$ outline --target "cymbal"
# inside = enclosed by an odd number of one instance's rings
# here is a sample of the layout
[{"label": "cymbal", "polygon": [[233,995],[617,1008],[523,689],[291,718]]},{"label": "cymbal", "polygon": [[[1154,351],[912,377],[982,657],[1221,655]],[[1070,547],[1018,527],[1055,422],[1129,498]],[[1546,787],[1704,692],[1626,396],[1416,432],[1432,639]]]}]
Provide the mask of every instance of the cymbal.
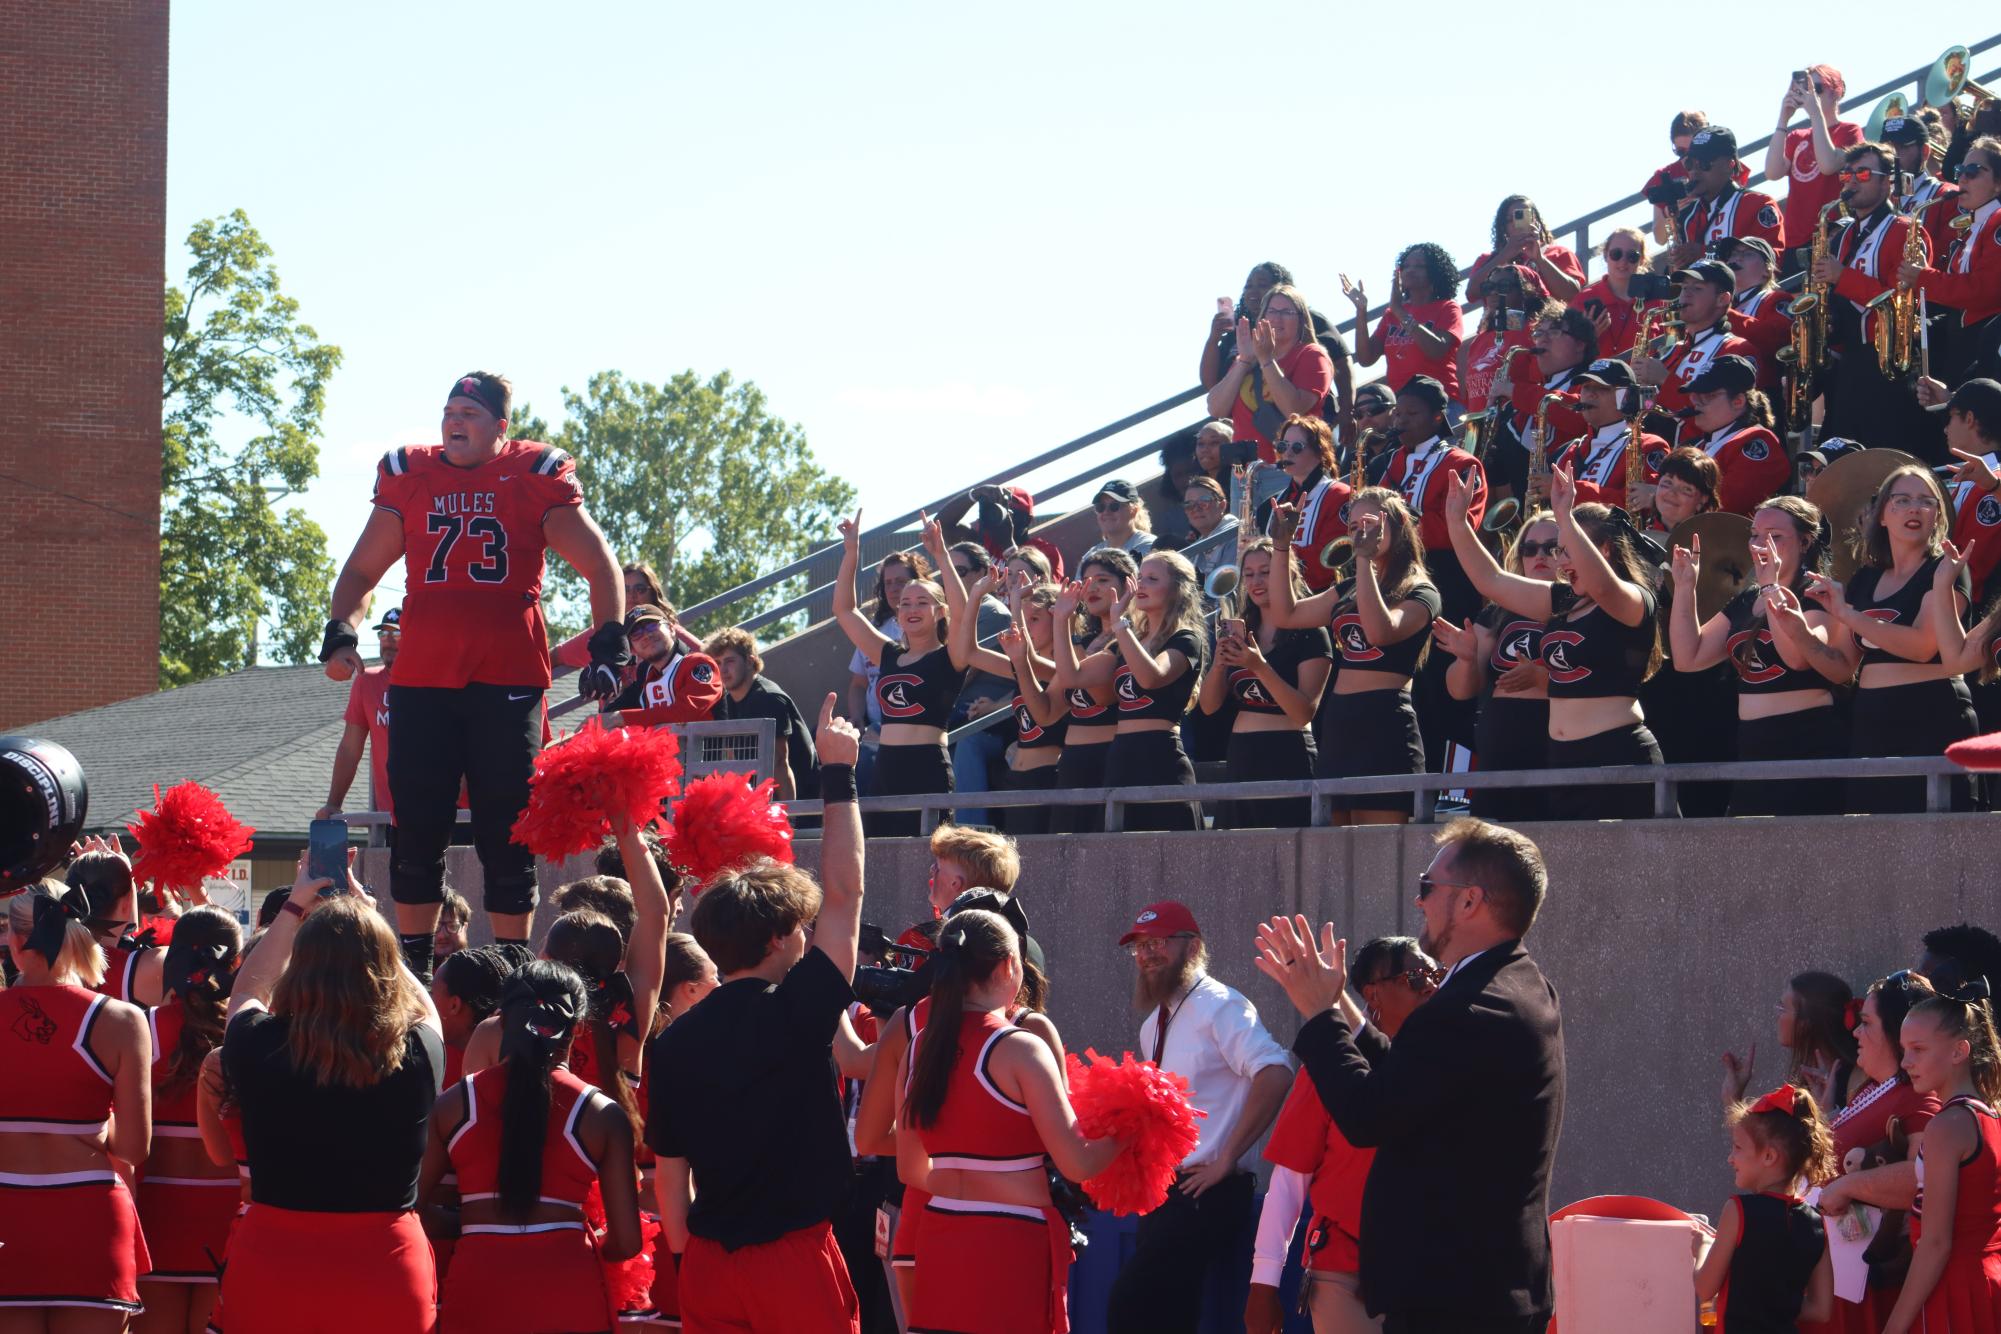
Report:
[{"label": "cymbal", "polygon": [[1920,463],[1915,457],[1894,449],[1874,448],[1845,453],[1830,464],[1809,484],[1807,498],[1821,510],[1831,529],[1830,553],[1833,577],[1846,583],[1860,563],[1857,538],[1868,509],[1885,479],[1900,467]]},{"label": "cymbal", "polygon": [[1723,511],[1697,515],[1677,525],[1669,536],[1670,550],[1674,546],[1693,548],[1695,539],[1700,537],[1700,570],[1696,586],[1696,604],[1699,623],[1715,615],[1751,581],[1753,570],[1750,547],[1753,523],[1743,516]]}]

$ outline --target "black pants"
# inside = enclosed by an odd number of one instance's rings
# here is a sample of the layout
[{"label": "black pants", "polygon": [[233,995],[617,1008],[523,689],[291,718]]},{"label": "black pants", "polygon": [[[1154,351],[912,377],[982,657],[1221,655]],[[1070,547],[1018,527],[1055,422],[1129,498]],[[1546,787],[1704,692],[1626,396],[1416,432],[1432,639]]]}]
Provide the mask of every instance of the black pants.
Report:
[{"label": "black pants", "polygon": [[[1738,721],[1738,758],[1746,761],[1838,758],[1845,753],[1845,732],[1833,704],[1755,719]],[[1841,810],[1841,783],[1836,779],[1734,783],[1729,810],[1730,816],[1834,814]]]},{"label": "black pants", "polygon": [[1924,409],[1917,401],[1914,383],[1896,375],[1886,376],[1879,366],[1873,347],[1867,344],[1842,348],[1821,382],[1826,405],[1822,426],[1823,438],[1836,437],[1857,440],[1870,447],[1893,447],[1917,453],[1928,466],[1953,461],[1944,451],[1941,437],[1937,456],[1929,454]]},{"label": "black pants", "polygon": [[532,913],[537,899],[533,854],[512,839],[510,830],[528,801],[529,781],[542,739],[542,688],[473,683],[461,688],[390,686],[388,777],[395,808],[396,832],[391,869],[391,896],[397,903],[436,904],[443,899],[444,855],[454,829],[461,781],[466,788],[476,849],[484,875],[484,905],[491,914]]},{"label": "black pants", "polygon": [[[883,796],[928,794],[954,791],[953,771],[949,753],[942,743],[886,744],[878,746],[871,791],[868,795]],[[921,812],[913,811],[872,811],[863,813],[864,834],[869,838],[917,836],[921,829]],[[943,812],[940,821],[949,820],[950,812]]]},{"label": "black pants", "polygon": [[857,1162],[848,1198],[832,1219],[833,1231],[855,1289],[860,1310],[862,1334],[895,1334],[897,1326],[884,1267],[874,1252],[877,1211],[896,1184],[893,1160],[865,1159]]},{"label": "black pants", "polygon": [[1204,1286],[1211,1267],[1219,1261],[1235,1264],[1248,1245],[1254,1177],[1242,1171],[1211,1188],[1198,1199],[1188,1198],[1178,1187],[1170,1190],[1162,1206],[1138,1220],[1135,1248],[1113,1284],[1107,1308],[1106,1334],[1197,1334],[1203,1305]]},{"label": "black pants", "polygon": [[[1176,731],[1118,733],[1108,749],[1104,781],[1105,787],[1156,786],[1176,783],[1191,787],[1196,779]],[[1201,829],[1202,819],[1199,803],[1189,802],[1132,804],[1123,808],[1124,828],[1129,831],[1177,831]]]},{"label": "black pants", "polygon": [[1541,1334],[1548,1326],[1551,1313],[1545,1312],[1530,1316],[1475,1316],[1454,1312],[1386,1312],[1382,1326],[1383,1334]]},{"label": "black pants", "polygon": [[[1453,661],[1451,654],[1432,650],[1409,686],[1423,749],[1423,772],[1444,772],[1448,742],[1470,749],[1475,746],[1477,701],[1454,699],[1446,684],[1446,675]],[[1426,551],[1426,566],[1442,600],[1441,618],[1460,624],[1479,612],[1484,603],[1452,551]],[[1333,693],[1330,679],[1328,693]]]},{"label": "black pants", "polygon": [[[1105,771],[1112,744],[1108,741],[1082,744],[1065,743],[1056,771],[1058,788],[1082,790],[1105,787]],[[1065,805],[1051,811],[1052,833],[1087,833],[1104,832],[1103,806],[1099,805]]]},{"label": "black pants", "polygon": [[[1410,690],[1383,689],[1339,695],[1330,688],[1324,695],[1315,722],[1317,747],[1316,777],[1334,778],[1427,773],[1426,752]],[[1393,792],[1334,795],[1330,807],[1336,811],[1390,811],[1412,814],[1412,794]]]},{"label": "black pants", "polygon": [[[1315,759],[1312,735],[1304,730],[1232,732],[1228,750],[1228,777],[1231,782],[1246,782],[1312,778]],[[1310,824],[1311,804],[1309,797],[1227,802],[1223,822],[1229,828],[1299,828]]]}]

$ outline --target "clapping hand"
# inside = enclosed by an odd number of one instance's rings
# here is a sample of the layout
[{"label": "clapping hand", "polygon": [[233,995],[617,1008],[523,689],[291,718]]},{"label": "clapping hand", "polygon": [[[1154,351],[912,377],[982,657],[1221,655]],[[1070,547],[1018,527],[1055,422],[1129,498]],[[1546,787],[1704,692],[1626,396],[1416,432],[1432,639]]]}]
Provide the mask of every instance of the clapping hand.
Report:
[{"label": "clapping hand", "polygon": [[1248,317],[1240,317],[1237,321],[1237,336],[1235,346],[1235,359],[1239,364],[1247,366],[1255,364],[1258,359],[1254,345],[1254,330],[1252,322]]},{"label": "clapping hand", "polygon": [[1262,362],[1274,360],[1278,354],[1278,338],[1275,328],[1268,319],[1260,319],[1252,332],[1252,342],[1257,360]]},{"label": "clapping hand", "polygon": [[1288,997],[1303,1016],[1310,1018],[1331,1010],[1338,1004],[1346,983],[1347,940],[1336,939],[1332,923],[1322,925],[1318,947],[1310,925],[1304,916],[1287,917],[1277,916],[1258,927],[1256,940],[1260,951],[1254,961],[1256,967],[1283,987]]},{"label": "clapping hand", "polygon": [[1441,617],[1433,622],[1432,633],[1435,642],[1453,657],[1463,661],[1473,662],[1478,656],[1477,635],[1469,618],[1465,625],[1456,625],[1449,618]]},{"label": "clapping hand", "polygon": [[1348,299],[1361,311],[1366,312],[1368,304],[1365,288],[1360,282],[1353,281],[1344,273],[1339,275],[1342,294]]},{"label": "clapping hand", "polygon": [[1013,662],[1018,662],[1024,659],[1026,651],[1026,638],[1019,627],[1011,625],[1000,632],[997,642],[1002,652]]}]

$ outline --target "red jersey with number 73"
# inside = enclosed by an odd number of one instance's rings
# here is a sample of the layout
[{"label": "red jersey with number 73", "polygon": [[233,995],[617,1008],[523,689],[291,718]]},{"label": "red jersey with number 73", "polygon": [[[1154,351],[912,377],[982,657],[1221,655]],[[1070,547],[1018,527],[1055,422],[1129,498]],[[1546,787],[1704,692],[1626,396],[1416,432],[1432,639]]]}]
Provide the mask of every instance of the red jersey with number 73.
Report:
[{"label": "red jersey with number 73", "polygon": [[404,447],[390,451],[379,463],[373,503],[401,518],[405,554],[405,592],[402,604],[403,642],[391,672],[391,685],[458,688],[473,682],[538,689],[551,683],[547,630],[539,601],[544,577],[545,518],[554,509],[583,503],[572,458],[553,446],[525,440],[508,441],[493,460],[465,469],[448,463],[442,445]]}]

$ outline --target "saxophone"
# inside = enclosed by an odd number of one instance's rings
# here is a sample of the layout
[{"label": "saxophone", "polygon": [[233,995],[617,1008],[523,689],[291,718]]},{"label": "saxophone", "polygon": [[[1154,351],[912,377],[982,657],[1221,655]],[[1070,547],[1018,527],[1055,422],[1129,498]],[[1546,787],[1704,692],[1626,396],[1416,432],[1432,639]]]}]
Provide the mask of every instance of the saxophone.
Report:
[{"label": "saxophone", "polygon": [[[1801,422],[1810,402],[1813,382],[1824,366],[1828,339],[1830,294],[1825,284],[1812,281],[1809,275],[1807,289],[1790,304],[1792,322],[1789,346],[1779,353],[1781,362],[1791,367],[1791,379],[1788,391],[1789,420]],[[1808,273],[1828,256],[1834,220],[1847,214],[1846,202],[1838,198],[1819,210],[1808,266]]]},{"label": "saxophone", "polygon": [[1642,398],[1629,418],[1624,464],[1625,472],[1625,508],[1637,525],[1641,512],[1636,503],[1639,488],[1644,482],[1644,453],[1641,428],[1647,407]]},{"label": "saxophone", "polygon": [[[1909,375],[1913,365],[1919,315],[1917,293],[1900,281],[1867,303],[1865,310],[1876,314],[1870,337],[1883,375]],[[1923,267],[1929,262],[1928,245],[1922,225],[1913,216],[1908,223],[1900,262]]]}]

